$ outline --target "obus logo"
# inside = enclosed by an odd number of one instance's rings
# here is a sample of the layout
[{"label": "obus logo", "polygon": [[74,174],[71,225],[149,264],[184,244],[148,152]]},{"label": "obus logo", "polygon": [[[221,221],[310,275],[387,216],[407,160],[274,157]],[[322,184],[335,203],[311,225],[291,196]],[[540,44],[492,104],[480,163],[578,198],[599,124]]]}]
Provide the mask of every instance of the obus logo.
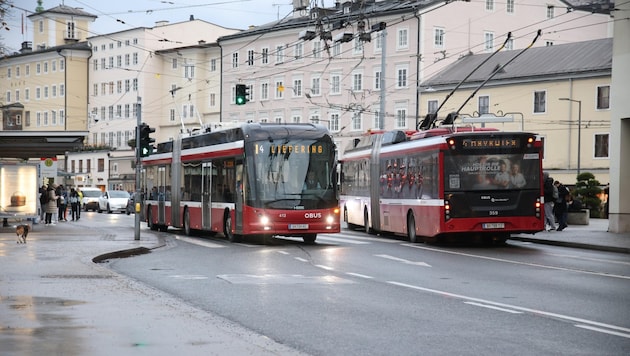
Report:
[{"label": "obus logo", "polygon": [[315,219],[320,218],[322,217],[322,213],[305,213],[304,217],[308,219]]}]

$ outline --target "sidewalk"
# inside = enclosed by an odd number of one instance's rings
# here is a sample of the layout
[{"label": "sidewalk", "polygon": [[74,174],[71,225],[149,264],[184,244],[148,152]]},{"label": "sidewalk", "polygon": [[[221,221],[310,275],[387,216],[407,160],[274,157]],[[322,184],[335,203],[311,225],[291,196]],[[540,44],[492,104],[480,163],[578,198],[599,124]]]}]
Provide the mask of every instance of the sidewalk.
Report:
[{"label": "sidewalk", "polygon": [[28,236],[27,244],[18,244],[14,228],[0,228],[0,354],[9,356],[18,355],[225,355],[301,355],[299,352],[244,328],[230,321],[195,308],[176,298],[113,272],[104,265],[92,262],[97,256],[115,257],[129,252],[111,253],[115,251],[131,251],[135,254],[148,252],[164,245],[150,230],[142,228],[140,241],[135,241],[133,235],[125,237],[108,234],[85,235],[90,228],[89,222],[61,222],[54,226],[36,224]]},{"label": "sidewalk", "polygon": [[562,231],[556,231],[542,232],[532,235],[524,234],[514,235],[509,239],[552,245],[596,250],[613,252],[626,253],[630,254],[630,233],[615,234],[607,232],[608,228],[608,219],[590,219],[589,225],[570,225]]},{"label": "sidewalk", "polygon": [[[117,274],[106,267],[107,259],[148,252],[165,244],[152,231],[142,228],[140,241],[135,241],[133,236],[120,236],[112,234],[86,234],[90,229],[89,221],[59,223],[55,226],[34,225],[34,229],[29,233],[27,244],[16,244],[15,228],[0,228],[0,355],[28,355],[51,354],[76,355],[134,355],[139,354],[162,355],[299,355],[299,352],[239,326],[230,321],[190,306],[174,297]],[[608,220],[591,219],[588,226],[570,226],[562,232],[543,232],[533,235],[515,235],[511,239],[546,244],[630,253],[630,234],[607,233]]]}]

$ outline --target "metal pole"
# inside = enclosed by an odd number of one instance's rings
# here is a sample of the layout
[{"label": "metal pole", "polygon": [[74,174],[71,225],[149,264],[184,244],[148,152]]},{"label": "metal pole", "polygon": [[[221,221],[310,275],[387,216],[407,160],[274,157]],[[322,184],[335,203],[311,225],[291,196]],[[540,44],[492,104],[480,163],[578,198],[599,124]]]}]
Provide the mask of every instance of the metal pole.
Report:
[{"label": "metal pole", "polygon": [[385,130],[384,125],[386,98],[386,91],[385,87],[386,83],[385,81],[386,67],[386,42],[387,32],[386,30],[382,30],[380,35],[382,40],[381,61],[380,87],[380,99],[379,118],[378,129]]},{"label": "metal pole", "polygon": [[134,236],[134,240],[139,241],[140,239],[140,218],[141,212],[137,212],[136,206],[140,201],[141,195],[140,191],[141,187],[141,173],[142,165],[141,156],[140,137],[141,115],[141,97],[137,97],[136,115],[137,119],[136,132],[136,166],[135,175],[136,173],[135,182],[136,186],[134,200],[133,199],[135,213]]},{"label": "metal pole", "polygon": [[581,172],[581,111],[582,113],[581,106],[581,101],[579,100],[575,100],[578,104],[578,138],[577,159],[577,175],[579,176]]}]

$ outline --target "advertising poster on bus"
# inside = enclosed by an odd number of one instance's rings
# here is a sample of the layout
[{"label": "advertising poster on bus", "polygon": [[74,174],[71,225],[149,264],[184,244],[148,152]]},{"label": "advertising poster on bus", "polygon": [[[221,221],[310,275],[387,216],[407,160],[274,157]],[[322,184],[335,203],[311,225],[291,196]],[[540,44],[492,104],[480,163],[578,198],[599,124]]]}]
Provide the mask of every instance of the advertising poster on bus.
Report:
[{"label": "advertising poster on bus", "polygon": [[445,161],[445,189],[451,191],[489,190],[504,189],[537,189],[539,185],[539,157],[538,153],[514,154],[478,155],[457,155],[449,156]]}]

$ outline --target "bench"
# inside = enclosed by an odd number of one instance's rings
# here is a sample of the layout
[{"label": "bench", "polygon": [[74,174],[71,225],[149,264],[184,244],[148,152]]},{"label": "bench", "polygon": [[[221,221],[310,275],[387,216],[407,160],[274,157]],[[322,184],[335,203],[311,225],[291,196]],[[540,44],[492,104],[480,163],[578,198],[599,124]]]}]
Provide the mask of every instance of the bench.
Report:
[{"label": "bench", "polygon": [[570,211],[568,212],[567,223],[569,225],[589,225],[589,221],[590,213],[589,209],[583,209],[579,211]]}]

